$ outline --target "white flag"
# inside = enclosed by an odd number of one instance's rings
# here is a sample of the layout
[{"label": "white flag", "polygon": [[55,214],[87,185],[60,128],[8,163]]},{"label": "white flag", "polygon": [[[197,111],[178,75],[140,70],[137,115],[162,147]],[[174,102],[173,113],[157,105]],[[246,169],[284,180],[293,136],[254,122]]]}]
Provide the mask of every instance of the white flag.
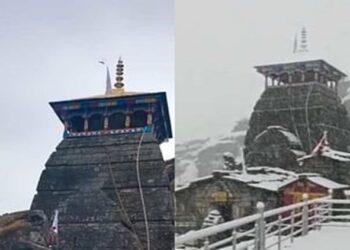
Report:
[{"label": "white flag", "polygon": [[327,131],[324,131],[323,135],[319,142],[313,150],[312,149],[311,155],[315,156],[321,154],[325,149],[329,148],[329,143],[327,137]]},{"label": "white flag", "polygon": [[53,221],[51,228],[51,229],[54,233],[58,234],[58,216],[59,212],[56,208]]}]

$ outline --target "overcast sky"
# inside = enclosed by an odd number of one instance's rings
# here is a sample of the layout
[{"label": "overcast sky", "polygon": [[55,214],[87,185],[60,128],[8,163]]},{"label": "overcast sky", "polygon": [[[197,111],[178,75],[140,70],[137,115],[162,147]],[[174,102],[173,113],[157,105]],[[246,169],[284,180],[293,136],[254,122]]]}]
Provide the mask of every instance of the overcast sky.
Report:
[{"label": "overcast sky", "polygon": [[[110,65],[113,80],[116,61],[121,54],[125,64],[125,82],[127,90],[145,92],[167,91],[172,122],[174,122],[174,5],[173,0],[106,0],[102,1],[90,0],[71,0],[49,1],[45,0],[25,1],[14,0],[10,1],[0,0],[0,112],[1,116],[0,133],[0,214],[7,212],[29,208],[41,172],[47,159],[62,138],[63,127],[47,102],[91,96],[104,93],[105,81],[105,69],[97,61],[104,57]],[[173,141],[164,146],[164,158],[173,157]]]},{"label": "overcast sky", "polygon": [[176,91],[176,143],[198,138],[202,138],[228,132],[237,120],[245,117],[249,118],[255,104],[264,88],[264,78],[254,71],[253,66],[295,60],[292,56],[294,37],[296,32],[305,26],[308,32],[310,58],[325,59],[346,73],[350,74],[350,1],[346,0],[262,0],[176,0],[176,14],[175,18],[176,28],[176,61],[175,65]]}]

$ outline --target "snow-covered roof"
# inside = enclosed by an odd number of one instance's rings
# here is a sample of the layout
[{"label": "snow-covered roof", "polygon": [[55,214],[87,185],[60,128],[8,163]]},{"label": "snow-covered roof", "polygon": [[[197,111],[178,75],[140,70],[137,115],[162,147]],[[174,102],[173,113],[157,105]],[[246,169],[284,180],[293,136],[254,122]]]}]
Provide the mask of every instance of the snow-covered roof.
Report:
[{"label": "snow-covered roof", "polygon": [[328,189],[336,189],[348,187],[347,185],[340,184],[323,177],[316,173],[297,173],[279,168],[276,167],[261,166],[257,167],[251,167],[247,168],[247,173],[237,170],[219,170],[213,171],[213,175],[207,176],[200,178],[196,179],[187,185],[176,189],[176,191],[182,190],[188,188],[193,183],[194,183],[212,178],[216,173],[220,173],[223,179],[232,180],[241,182],[245,183],[251,187],[268,190],[271,191],[276,192],[285,186],[301,178],[304,178],[314,183],[324,187]]},{"label": "snow-covered roof", "polygon": [[[350,162],[350,153],[348,152],[344,152],[335,150],[330,148],[331,147],[325,147],[321,152],[321,156],[329,158],[335,160],[343,162]],[[298,161],[301,161],[315,157],[317,155],[310,154],[308,155],[306,155],[299,158]]]},{"label": "snow-covered roof", "polygon": [[322,152],[322,156],[330,158],[336,160],[345,162],[349,162],[350,160],[350,153],[346,152],[339,151],[331,149],[327,149],[329,150],[325,150]]},{"label": "snow-covered roof", "polygon": [[213,178],[213,176],[211,175],[207,175],[209,176],[206,176],[194,179],[194,180],[184,185],[176,187],[175,190],[175,191],[179,191],[187,188],[192,184],[202,181],[207,180]]},{"label": "snow-covered roof", "polygon": [[247,169],[247,173],[243,173],[240,171],[226,171],[230,173],[222,178],[236,180],[248,184],[249,186],[264,189],[271,191],[278,191],[281,187],[286,185],[298,179],[298,176],[293,172],[284,170],[280,168],[274,168],[268,167],[262,166],[264,167],[250,167]]},{"label": "snow-covered roof", "polygon": [[306,153],[304,151],[292,149],[290,151],[296,155],[297,157],[301,157],[306,155]]},{"label": "snow-covered roof", "polygon": [[315,176],[313,177],[307,177],[307,179],[314,183],[329,189],[337,189],[344,188],[348,187],[348,185],[340,184],[331,180],[328,179],[321,176]]}]

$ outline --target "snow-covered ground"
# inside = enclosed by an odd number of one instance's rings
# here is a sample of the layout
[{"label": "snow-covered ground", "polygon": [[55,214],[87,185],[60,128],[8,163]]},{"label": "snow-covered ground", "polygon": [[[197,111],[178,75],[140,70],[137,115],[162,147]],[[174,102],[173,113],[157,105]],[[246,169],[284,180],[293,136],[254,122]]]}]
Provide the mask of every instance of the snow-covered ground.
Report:
[{"label": "snow-covered ground", "polygon": [[[345,250],[350,249],[350,223],[332,222],[331,224],[327,224],[323,225],[321,230],[315,230],[311,231],[305,236],[300,236],[295,238],[292,244],[289,238],[284,240],[282,244],[282,250]],[[266,244],[267,246],[271,244],[276,242],[277,237],[272,237],[267,240]],[[177,248],[177,250],[194,250],[199,248],[193,248],[190,247],[186,248]],[[232,246],[228,246],[226,247],[220,248],[220,250],[232,250]],[[268,250],[278,250],[277,246],[272,247]],[[249,250],[255,249],[252,245]]]},{"label": "snow-covered ground", "polygon": [[[333,222],[330,224],[325,224],[321,230],[314,230],[309,232],[308,235],[294,238],[293,244],[290,239],[286,239],[282,244],[282,250],[345,250],[350,249],[350,223],[339,223]],[[267,246],[276,241],[278,237],[274,237],[267,240]],[[224,247],[219,250],[232,250],[232,247]],[[269,248],[269,250],[278,250],[277,246]],[[249,250],[254,248],[252,246]]]},{"label": "snow-covered ground", "polygon": [[[290,241],[287,241],[282,249],[295,250],[345,250],[350,249],[350,223],[338,223],[338,227],[331,226],[327,226],[327,224],[319,231],[311,231],[307,236],[295,238],[294,244],[290,244]],[[332,225],[337,224],[333,222]],[[273,248],[275,250],[278,248]]]}]

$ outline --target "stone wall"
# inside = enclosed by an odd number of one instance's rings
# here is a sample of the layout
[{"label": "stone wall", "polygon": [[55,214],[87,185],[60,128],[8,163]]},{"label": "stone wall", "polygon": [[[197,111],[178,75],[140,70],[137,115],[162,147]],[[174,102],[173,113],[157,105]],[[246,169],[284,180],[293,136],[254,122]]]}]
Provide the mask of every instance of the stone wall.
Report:
[{"label": "stone wall", "polygon": [[[111,135],[84,137],[64,139],[58,146],[47,162],[39,181],[36,195],[32,203],[31,209],[42,209],[51,220],[55,209],[59,209],[59,241],[60,249],[140,249],[139,240],[142,245],[142,249],[146,249],[146,228],[141,199],[137,181],[136,162],[137,149],[141,134],[125,134],[123,135]],[[139,164],[140,173],[148,219],[152,250],[162,250],[171,249],[173,245],[173,209],[169,181],[159,146],[152,134],[145,134],[140,153]]]},{"label": "stone wall", "polygon": [[[277,193],[261,189],[251,187],[244,183],[235,180],[223,178],[218,173],[214,173],[214,177],[201,180],[191,183],[189,187],[177,190],[176,193],[176,232],[181,234],[190,230],[199,229],[202,225],[204,219],[208,214],[210,210],[215,209],[221,212],[226,221],[238,218],[252,214],[256,212],[256,205],[258,201],[263,201],[266,205],[267,209],[275,208],[278,203],[278,197]],[[226,201],[218,201],[215,197],[215,192],[225,192],[229,195]],[[223,210],[224,210],[230,214],[223,214]]]},{"label": "stone wall", "polygon": [[345,108],[341,103],[340,99],[334,91],[316,82],[311,82],[313,83],[289,85],[267,88],[260,97],[255,106],[249,122],[250,127],[246,134],[245,145],[248,151],[253,142],[254,138],[261,132],[271,125],[278,125],[286,128],[300,138],[303,150],[309,152],[314,147],[321,137],[324,130],[328,130],[328,138],[333,148],[346,151],[350,141],[350,122]]}]

